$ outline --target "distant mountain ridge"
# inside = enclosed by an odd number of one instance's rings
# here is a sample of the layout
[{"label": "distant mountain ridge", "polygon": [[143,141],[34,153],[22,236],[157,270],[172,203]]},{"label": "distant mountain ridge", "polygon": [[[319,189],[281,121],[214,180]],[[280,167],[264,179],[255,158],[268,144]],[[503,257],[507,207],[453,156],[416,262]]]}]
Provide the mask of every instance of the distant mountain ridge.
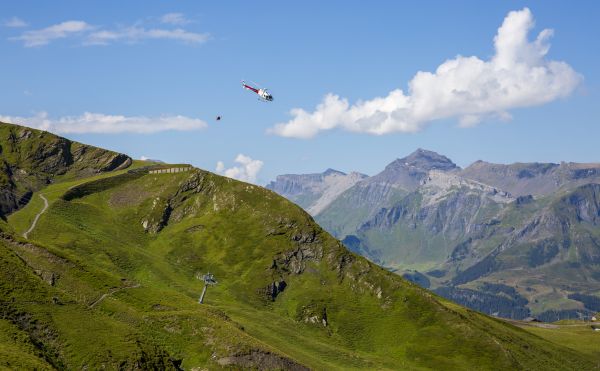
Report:
[{"label": "distant mountain ridge", "polygon": [[[448,158],[431,151],[419,149],[407,156],[393,161],[378,174],[361,180],[342,193],[325,208],[313,215],[322,226],[339,238],[351,249],[384,266],[419,280],[444,295],[490,314],[523,317],[533,314],[546,318],[562,318],[590,315],[592,310],[573,298],[593,294],[600,283],[600,228],[595,224],[600,217],[596,195],[600,186],[600,164],[559,163],[518,163],[506,165],[477,161],[463,170]],[[489,284],[503,283],[521,297],[507,304],[502,298],[503,293],[489,291]],[[493,309],[501,302],[504,309],[500,311]]]},{"label": "distant mountain ridge", "polygon": [[570,187],[600,180],[600,163],[562,163],[558,164],[552,163],[518,163],[507,165],[490,163],[482,161],[477,161],[462,171],[461,175],[468,178],[484,182],[509,192],[515,196],[530,195],[540,196],[553,193],[564,187]]},{"label": "distant mountain ridge", "polygon": [[325,208],[340,194],[361,180],[367,178],[367,175],[354,172],[347,174],[330,168],[322,173],[317,173],[301,175],[297,175],[289,174],[277,176],[276,180],[269,183],[266,188],[274,191],[280,194],[285,194],[288,199],[296,203],[308,211],[312,214],[317,214]]}]

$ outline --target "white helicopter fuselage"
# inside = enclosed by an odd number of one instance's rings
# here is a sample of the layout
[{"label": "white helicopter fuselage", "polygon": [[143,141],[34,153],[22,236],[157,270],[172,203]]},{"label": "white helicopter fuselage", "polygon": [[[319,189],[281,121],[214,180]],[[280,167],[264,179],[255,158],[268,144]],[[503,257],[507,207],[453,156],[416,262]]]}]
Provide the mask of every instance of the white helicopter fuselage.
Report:
[{"label": "white helicopter fuselage", "polygon": [[262,89],[262,88],[258,90],[258,94],[260,98],[266,101],[272,101],[273,99],[272,95],[269,93],[268,93],[267,89]]}]

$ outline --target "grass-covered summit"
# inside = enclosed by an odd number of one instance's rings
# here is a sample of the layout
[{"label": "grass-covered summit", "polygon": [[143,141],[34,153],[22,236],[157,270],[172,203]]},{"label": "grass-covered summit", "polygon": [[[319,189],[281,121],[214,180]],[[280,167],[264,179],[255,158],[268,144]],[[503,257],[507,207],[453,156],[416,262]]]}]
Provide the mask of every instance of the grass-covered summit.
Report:
[{"label": "grass-covered summit", "polygon": [[[84,179],[63,179],[38,190],[50,203],[26,241],[18,238],[43,206],[36,199],[8,218],[0,244],[0,288],[3,300],[0,315],[0,364],[14,368],[122,369],[171,368],[197,369],[242,368],[269,369],[592,369],[596,363],[591,356],[560,346],[498,320],[461,307],[444,300],[354,254],[317,225],[305,211],[269,190],[197,169],[173,174],[149,174],[142,168],[135,171],[121,170]],[[219,283],[209,288],[204,305],[196,303],[203,286],[196,276],[211,271]]]}]

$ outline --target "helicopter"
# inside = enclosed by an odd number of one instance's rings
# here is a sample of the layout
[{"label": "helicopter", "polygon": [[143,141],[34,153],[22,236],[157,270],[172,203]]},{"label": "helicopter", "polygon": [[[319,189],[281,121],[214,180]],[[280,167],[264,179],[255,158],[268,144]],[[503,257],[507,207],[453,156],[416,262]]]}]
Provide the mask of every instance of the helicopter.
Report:
[{"label": "helicopter", "polygon": [[273,101],[273,97],[268,91],[268,89],[262,88],[256,88],[245,83],[247,82],[243,81],[241,82],[244,89],[252,91],[258,95],[260,100],[264,102],[269,102]]}]

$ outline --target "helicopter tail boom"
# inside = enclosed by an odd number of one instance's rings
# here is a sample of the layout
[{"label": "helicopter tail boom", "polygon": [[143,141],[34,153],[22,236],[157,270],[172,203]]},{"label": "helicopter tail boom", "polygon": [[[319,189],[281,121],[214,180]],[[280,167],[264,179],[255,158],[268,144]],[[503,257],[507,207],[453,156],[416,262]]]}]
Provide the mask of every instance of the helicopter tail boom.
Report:
[{"label": "helicopter tail boom", "polygon": [[244,89],[250,90],[258,94],[259,92],[259,90],[246,84],[245,81],[242,81],[242,85]]}]

